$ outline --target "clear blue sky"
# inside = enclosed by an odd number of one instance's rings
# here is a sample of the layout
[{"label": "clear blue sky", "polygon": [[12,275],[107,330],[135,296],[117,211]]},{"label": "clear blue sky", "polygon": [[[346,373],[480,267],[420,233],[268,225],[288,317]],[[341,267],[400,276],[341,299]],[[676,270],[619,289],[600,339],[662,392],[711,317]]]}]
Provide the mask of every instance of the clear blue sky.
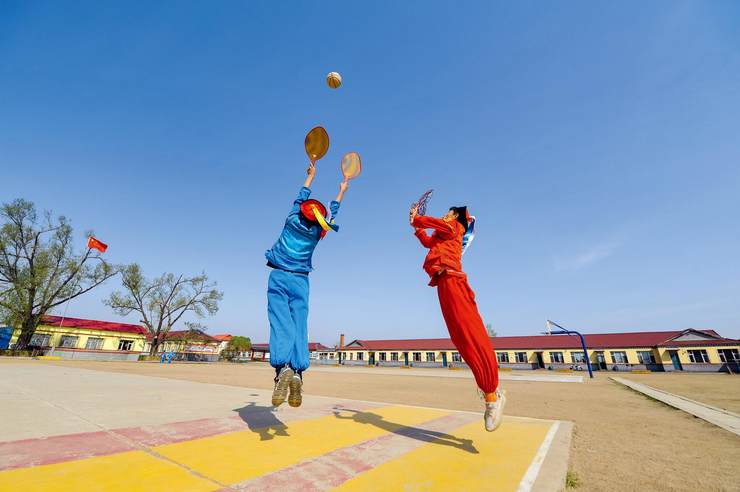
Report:
[{"label": "clear blue sky", "polygon": [[[342,331],[350,338],[446,337],[435,294],[421,269],[424,253],[407,223],[408,205],[428,188],[436,189],[429,213],[442,214],[449,205],[467,204],[478,218],[476,239],[464,261],[483,316],[502,336],[542,332],[546,318],[590,332],[714,328],[725,336],[740,337],[740,4],[736,2],[341,2],[141,2],[0,2],[0,195],[3,202],[20,196],[72,219],[82,246],[86,228],[111,245],[107,255],[113,262],[139,262],[147,274],[208,272],[226,294],[218,315],[205,321],[211,333],[229,332],[267,341],[265,251],[273,243],[305,175],[304,134],[318,123],[326,127],[333,141],[329,154],[320,163],[313,194],[326,203],[337,191],[340,155],[354,149],[363,156],[364,174],[352,183],[340,215],[341,232],[321,242],[313,260],[310,339],[334,344]],[[118,318],[100,303],[117,281],[71,304],[69,315],[113,320]],[[335,70],[344,74],[344,87],[334,92],[324,84],[325,73]]]}]

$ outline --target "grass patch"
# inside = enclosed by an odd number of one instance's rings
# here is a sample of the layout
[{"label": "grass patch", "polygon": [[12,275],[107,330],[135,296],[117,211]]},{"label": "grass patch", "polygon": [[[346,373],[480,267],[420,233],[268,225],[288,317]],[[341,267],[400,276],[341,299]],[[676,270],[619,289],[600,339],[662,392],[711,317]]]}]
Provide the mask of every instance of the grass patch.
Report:
[{"label": "grass patch", "polygon": [[573,489],[577,488],[581,485],[581,481],[577,474],[573,470],[568,470],[566,476],[566,489]]}]

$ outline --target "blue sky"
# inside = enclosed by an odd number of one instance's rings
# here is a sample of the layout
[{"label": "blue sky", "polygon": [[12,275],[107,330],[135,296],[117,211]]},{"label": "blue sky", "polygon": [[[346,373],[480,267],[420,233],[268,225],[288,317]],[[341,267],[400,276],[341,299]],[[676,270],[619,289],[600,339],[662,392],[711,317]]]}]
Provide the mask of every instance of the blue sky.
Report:
[{"label": "blue sky", "polygon": [[[342,232],[329,236],[316,251],[312,276],[310,339],[333,344],[341,331],[349,338],[442,337],[446,332],[436,298],[421,269],[424,253],[407,223],[408,205],[428,188],[436,189],[429,213],[442,214],[450,205],[467,204],[478,219],[476,240],[463,260],[483,316],[502,336],[542,332],[546,318],[589,332],[714,328],[725,336],[740,337],[740,145],[740,5],[736,2],[314,2],[123,2],[119,4],[0,1],[0,197],[4,202],[20,196],[72,219],[83,245],[86,228],[110,244],[109,259],[117,263],[139,262],[147,274],[208,272],[226,294],[218,315],[205,321],[211,333],[229,332],[267,341],[264,252],[273,243],[305,174],[304,134],[317,123],[326,127],[333,141],[328,155],[320,162],[313,195],[326,203],[337,191],[340,155],[354,149],[363,156],[364,174],[352,183],[339,217]],[[69,316],[117,319],[101,302],[116,282],[70,304]],[[344,87],[334,92],[324,84],[325,73],[335,70],[343,74]]]}]

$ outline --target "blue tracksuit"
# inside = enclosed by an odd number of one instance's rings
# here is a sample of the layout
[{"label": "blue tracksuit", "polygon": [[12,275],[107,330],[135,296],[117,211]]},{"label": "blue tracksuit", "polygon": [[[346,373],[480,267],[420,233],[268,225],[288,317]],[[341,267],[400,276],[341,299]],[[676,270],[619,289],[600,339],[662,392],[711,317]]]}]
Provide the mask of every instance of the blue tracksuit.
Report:
[{"label": "blue tracksuit", "polygon": [[[268,316],[270,324],[270,362],[273,367],[278,368],[288,365],[296,371],[302,371],[308,368],[309,362],[307,327],[309,292],[309,283],[308,274],[313,269],[311,261],[313,252],[321,237],[322,229],[318,224],[305,219],[300,212],[300,204],[310,197],[311,189],[302,187],[286,220],[282,233],[271,249],[266,252],[267,263],[274,268],[270,275],[268,285]],[[329,206],[333,220],[338,213],[340,203],[333,200]]]}]

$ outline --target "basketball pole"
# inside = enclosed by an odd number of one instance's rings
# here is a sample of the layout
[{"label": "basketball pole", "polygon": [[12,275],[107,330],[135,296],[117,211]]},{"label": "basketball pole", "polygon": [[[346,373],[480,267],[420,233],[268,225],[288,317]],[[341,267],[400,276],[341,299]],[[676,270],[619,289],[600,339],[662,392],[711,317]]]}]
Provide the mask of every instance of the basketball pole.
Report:
[{"label": "basketball pole", "polygon": [[548,328],[553,326],[562,331],[556,333],[556,335],[560,333],[570,335],[577,335],[580,339],[586,362],[590,378],[593,378],[592,368],[585,341],[585,339],[582,334],[576,331],[572,330],[568,330],[559,325],[551,320],[547,320]]}]

